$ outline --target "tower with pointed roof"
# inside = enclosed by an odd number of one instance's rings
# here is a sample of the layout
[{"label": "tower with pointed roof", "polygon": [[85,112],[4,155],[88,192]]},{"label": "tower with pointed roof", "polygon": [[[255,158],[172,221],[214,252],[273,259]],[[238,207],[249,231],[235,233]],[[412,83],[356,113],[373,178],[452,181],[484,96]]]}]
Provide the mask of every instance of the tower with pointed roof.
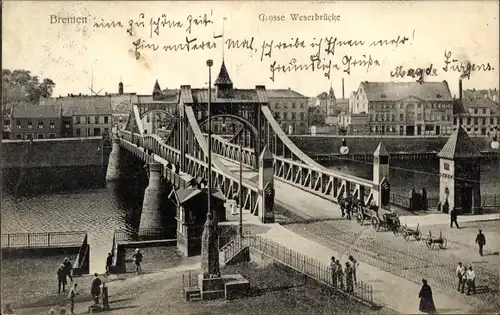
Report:
[{"label": "tower with pointed roof", "polygon": [[330,88],[326,102],[327,106],[326,107],[326,112],[328,116],[334,115],[334,112],[337,104],[335,95],[332,85]]},{"label": "tower with pointed roof", "polygon": [[438,154],[440,161],[440,188],[439,195],[441,211],[448,212],[455,208],[458,214],[473,213],[480,212],[481,206],[480,175],[480,163],[481,153],[461,125],[460,125],[450,137],[442,149]]},{"label": "tower with pointed roof", "polygon": [[224,60],[223,59],[221,66],[220,71],[216,80],[214,84],[216,91],[217,98],[229,99],[232,98],[233,94],[233,84],[230,78],[224,62]]},{"label": "tower with pointed roof", "polygon": [[162,91],[159,84],[158,80],[156,80],[153,90],[152,95],[153,97],[153,101],[157,101],[161,99],[162,93]]},{"label": "tower with pointed roof", "polygon": [[375,186],[373,193],[373,197],[376,203],[380,208],[389,209],[390,207],[390,201],[389,166],[389,155],[385,147],[381,141],[373,154],[373,182]]}]

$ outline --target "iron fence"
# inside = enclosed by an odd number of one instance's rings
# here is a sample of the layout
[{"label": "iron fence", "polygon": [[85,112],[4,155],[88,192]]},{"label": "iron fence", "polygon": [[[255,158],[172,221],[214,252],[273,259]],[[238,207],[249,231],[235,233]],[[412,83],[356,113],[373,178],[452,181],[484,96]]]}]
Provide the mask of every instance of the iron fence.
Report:
[{"label": "iron fence", "polygon": [[172,232],[172,228],[144,228],[132,231],[120,230],[115,231],[114,238],[116,243],[124,242],[137,241],[143,241],[160,240],[174,238],[169,236]]},{"label": "iron fence", "polygon": [[199,287],[198,280],[198,276],[199,272],[188,271],[190,272],[182,274],[183,292],[183,298],[187,297],[186,296],[186,289],[189,288],[197,288]]},{"label": "iron fence", "polygon": [[1,234],[1,248],[38,248],[61,247],[80,247],[87,233],[83,231],[72,231],[68,232],[53,232],[31,233],[17,233]]},{"label": "iron fence", "polygon": [[390,192],[390,203],[404,208],[410,208],[411,204],[411,202],[410,198],[405,196]]},{"label": "iron fence", "polygon": [[481,206],[484,208],[499,208],[500,206],[500,195],[494,194],[496,195],[481,195]]},{"label": "iron fence", "polygon": [[328,266],[312,258],[308,257],[269,239],[251,234],[244,234],[244,237],[238,237],[220,249],[224,252],[225,262],[246,246],[248,246],[277,261],[321,283],[334,287],[338,290],[350,295],[353,295],[373,305],[373,290],[372,286],[363,282],[358,280],[354,285],[353,292],[349,292],[344,288],[335,286],[332,277],[332,269]]},{"label": "iron fence", "polygon": [[[500,208],[500,195],[494,194],[482,194],[481,197],[481,204],[482,208]],[[411,198],[401,195],[394,193],[390,193],[390,200],[391,204],[402,207],[402,208],[409,209],[411,204]],[[428,209],[437,209],[440,201],[438,197],[429,197],[427,200],[427,205]]]}]

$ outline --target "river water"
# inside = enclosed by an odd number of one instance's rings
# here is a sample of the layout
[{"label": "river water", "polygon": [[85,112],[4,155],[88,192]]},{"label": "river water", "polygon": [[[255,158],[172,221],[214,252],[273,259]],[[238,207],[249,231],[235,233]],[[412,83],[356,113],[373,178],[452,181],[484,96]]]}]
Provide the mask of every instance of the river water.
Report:
[{"label": "river water", "polygon": [[[139,223],[144,191],[147,185],[147,177],[141,166],[129,172],[128,178],[115,182],[87,189],[40,193],[35,195],[16,196],[3,194],[1,222],[2,233],[69,231],[87,231],[107,229],[116,230],[120,229],[129,230],[136,229]],[[391,170],[390,175],[391,191],[407,195],[412,186],[417,189],[426,188],[430,197],[437,196],[439,184],[438,167],[437,162],[417,161],[391,161]],[[482,180],[482,194],[500,194],[500,170],[498,162],[490,162],[483,165],[481,170]],[[372,179],[372,164],[361,162],[338,161],[336,165],[331,168],[369,179]]]}]

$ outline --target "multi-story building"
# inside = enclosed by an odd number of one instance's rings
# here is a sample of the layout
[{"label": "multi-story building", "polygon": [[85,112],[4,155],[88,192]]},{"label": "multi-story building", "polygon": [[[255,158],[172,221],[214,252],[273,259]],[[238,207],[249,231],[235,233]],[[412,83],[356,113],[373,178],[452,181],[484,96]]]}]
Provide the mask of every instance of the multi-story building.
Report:
[{"label": "multi-story building", "polygon": [[354,114],[368,114],[370,133],[382,134],[405,135],[411,136],[434,135],[445,135],[450,134],[454,131],[453,120],[453,107],[454,101],[451,95],[447,82],[426,82],[422,83],[414,82],[370,82],[366,81],[360,83],[358,90],[352,93],[349,103],[349,113]]},{"label": "multi-story building", "polygon": [[369,124],[370,118],[368,114],[364,113],[355,114],[347,113],[342,112],[338,117],[338,124],[339,132],[343,134],[368,134],[370,131]]},{"label": "multi-story building", "polygon": [[103,96],[71,95],[67,97],[62,97],[45,99],[40,107],[55,105],[59,106],[62,110],[63,130],[63,136],[68,137],[103,136],[110,136],[112,128],[112,112],[111,97],[107,95]]},{"label": "multi-story building", "polygon": [[486,98],[496,103],[497,105],[500,101],[500,91],[496,88],[492,89],[482,89],[478,90],[474,89],[469,89],[462,91],[470,97],[476,99],[479,98]]},{"label": "multi-story building", "polygon": [[276,119],[284,131],[291,134],[303,134],[308,132],[308,106],[309,98],[289,88],[287,89],[271,89],[266,91],[269,101],[270,110],[272,111]]},{"label": "multi-story building", "polygon": [[56,105],[46,106],[38,106],[34,104],[17,104],[11,108],[11,114],[4,119],[4,128],[8,127],[8,133],[4,134],[4,138],[17,139],[36,139],[57,138],[61,137],[62,127],[62,118],[61,107]]},{"label": "multi-story building", "polygon": [[315,107],[310,107],[308,110],[308,124],[310,127],[313,126],[325,126],[326,114],[325,109],[320,106],[313,106]]},{"label": "multi-story building", "polygon": [[497,103],[496,103],[485,93],[474,93],[477,91],[466,90],[462,92],[461,83],[459,86],[459,99],[456,100],[454,123],[456,125],[462,125],[469,135],[474,136],[493,136],[498,131],[500,120],[500,110]]}]

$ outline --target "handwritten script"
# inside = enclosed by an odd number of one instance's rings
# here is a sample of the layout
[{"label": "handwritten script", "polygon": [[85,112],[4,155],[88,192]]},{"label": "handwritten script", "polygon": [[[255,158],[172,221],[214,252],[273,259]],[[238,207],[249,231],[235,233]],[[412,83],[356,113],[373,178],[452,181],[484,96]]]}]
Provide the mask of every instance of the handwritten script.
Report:
[{"label": "handwritten script", "polygon": [[[141,54],[148,51],[157,52],[174,53],[178,52],[187,53],[194,51],[220,49],[247,52],[249,56],[269,65],[269,78],[274,82],[282,75],[289,73],[306,71],[322,73],[328,80],[336,72],[342,72],[349,75],[355,71],[362,71],[367,74],[372,69],[385,66],[382,60],[386,60],[386,56],[377,57],[383,47],[390,48],[396,50],[402,47],[412,46],[415,39],[415,30],[410,34],[395,34],[389,38],[362,39],[345,37],[339,34],[323,37],[292,37],[285,39],[259,39],[254,36],[234,38],[235,37],[224,38],[219,25],[215,25],[213,10],[194,15],[189,15],[183,18],[163,13],[157,16],[148,17],[142,12],[137,17],[122,21],[116,21],[94,20],[93,28],[106,30],[117,29],[124,31],[131,38],[132,52],[137,60],[141,59]],[[437,76],[444,72],[458,72],[462,78],[470,79],[472,72],[487,72],[495,70],[488,62],[477,63],[467,60],[459,60],[452,52],[446,48],[439,64],[430,63],[409,68],[398,66],[388,72],[391,78],[411,78],[423,84],[425,77]],[[212,36],[202,37],[196,35],[199,30],[214,28]],[[168,39],[171,32],[182,32],[184,39],[175,41]],[[280,52],[287,51],[287,57],[281,57]],[[164,38],[159,38],[162,33],[168,33]]]}]

